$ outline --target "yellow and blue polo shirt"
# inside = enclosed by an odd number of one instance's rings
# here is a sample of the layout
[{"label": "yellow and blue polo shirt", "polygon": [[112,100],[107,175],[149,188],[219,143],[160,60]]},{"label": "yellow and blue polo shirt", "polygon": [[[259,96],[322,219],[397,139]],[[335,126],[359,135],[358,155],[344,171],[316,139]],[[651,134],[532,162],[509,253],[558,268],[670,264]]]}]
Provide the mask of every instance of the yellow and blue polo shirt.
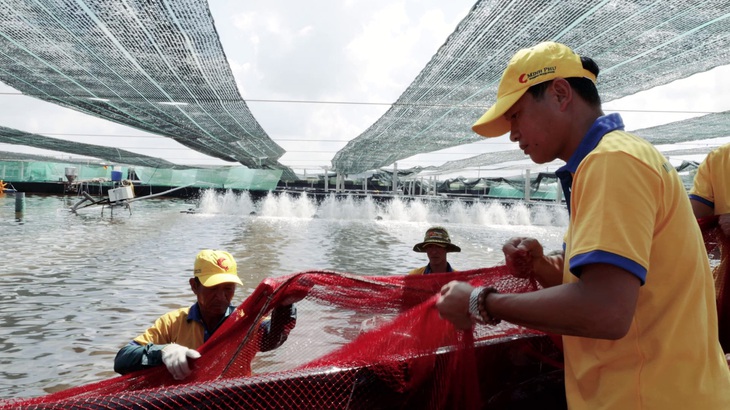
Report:
[{"label": "yellow and blue polo shirt", "polygon": [[[204,326],[197,301],[195,304],[188,308],[181,308],[167,313],[158,318],[144,333],[136,337],[133,341],[143,346],[152,343],[156,345],[175,343],[193,349],[198,349],[213,333]],[[229,306],[221,322],[222,322],[235,310],[235,306]]]},{"label": "yellow and blue polo shirt", "polygon": [[570,222],[564,238],[565,259],[563,283],[578,282],[583,266],[596,263],[613,264],[635,275],[642,283],[633,320],[628,335],[618,340],[610,340],[564,336],[566,394],[570,409],[730,409],[730,374],[718,338],[714,285],[702,238],[683,185],[674,167],[647,141],[623,131],[623,122],[618,114],[598,118],[566,165],[556,172],[563,186],[570,213]]},{"label": "yellow and blue polo shirt", "polygon": [[730,144],[726,144],[710,152],[705,159],[700,165],[695,176],[693,187],[690,191],[690,198],[705,204],[714,209],[714,214],[718,215],[730,213]]},{"label": "yellow and blue polo shirt", "polygon": [[[432,273],[431,270],[430,264],[426,265],[426,266],[414,269],[409,272],[408,275],[417,275],[428,274]],[[447,272],[454,272],[454,269],[451,267],[450,263],[447,262]]]},{"label": "yellow and blue polo shirt", "polygon": [[[152,326],[121,349],[117,354],[114,361],[114,370],[120,374],[124,374],[145,368],[162,364],[161,351],[168,343],[175,343],[193,349],[197,349],[210,338],[220,324],[234,313],[243,317],[245,312],[229,305],[224,317],[215,329],[208,329],[204,326],[198,303],[197,302],[189,308],[182,308],[167,313],[157,319]],[[296,325],[297,311],[295,305],[287,305],[274,308],[271,315],[263,318],[259,323],[258,330],[249,342],[257,349],[244,349],[243,355],[248,356],[242,363],[241,371],[245,374],[250,374],[250,363],[257,351],[267,351],[277,348],[286,341],[289,333]]]}]

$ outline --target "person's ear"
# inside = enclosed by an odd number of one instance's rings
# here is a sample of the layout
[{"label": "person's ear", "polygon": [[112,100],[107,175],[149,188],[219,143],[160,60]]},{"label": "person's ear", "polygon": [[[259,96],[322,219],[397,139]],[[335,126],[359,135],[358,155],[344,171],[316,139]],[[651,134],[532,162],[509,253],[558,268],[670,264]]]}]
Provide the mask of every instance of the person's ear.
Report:
[{"label": "person's ear", "polygon": [[193,293],[197,295],[198,292],[197,292],[199,284],[195,279],[196,278],[190,278],[189,281],[190,286]]},{"label": "person's ear", "polygon": [[572,101],[573,95],[573,91],[569,83],[566,79],[562,78],[556,78],[551,85],[551,89],[553,93],[553,96],[558,103],[561,111],[565,111],[568,105]]}]

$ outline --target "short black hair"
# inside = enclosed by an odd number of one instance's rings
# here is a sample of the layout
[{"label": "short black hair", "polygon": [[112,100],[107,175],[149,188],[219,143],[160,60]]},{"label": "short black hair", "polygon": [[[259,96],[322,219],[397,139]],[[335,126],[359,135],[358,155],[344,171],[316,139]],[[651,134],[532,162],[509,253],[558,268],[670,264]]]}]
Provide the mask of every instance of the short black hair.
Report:
[{"label": "short black hair", "polygon": [[[601,100],[596,87],[592,80],[582,77],[571,77],[566,79],[570,85],[582,99],[586,101],[590,106],[600,107],[601,103]],[[536,99],[541,99],[552,80],[550,80],[530,87],[527,91]],[[594,60],[588,57],[581,57],[583,68],[594,74],[597,79],[599,72],[598,66]]]}]

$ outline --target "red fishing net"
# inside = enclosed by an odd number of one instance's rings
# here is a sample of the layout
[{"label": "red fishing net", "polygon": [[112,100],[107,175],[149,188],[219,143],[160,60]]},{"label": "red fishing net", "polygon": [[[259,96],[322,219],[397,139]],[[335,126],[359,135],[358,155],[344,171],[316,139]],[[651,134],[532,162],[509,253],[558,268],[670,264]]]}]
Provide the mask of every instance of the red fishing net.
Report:
[{"label": "red fishing net", "polygon": [[703,236],[715,279],[715,285],[717,300],[719,331],[719,339],[725,353],[730,353],[730,276],[728,276],[730,253],[730,238],[724,235],[720,228],[717,215],[698,220]]},{"label": "red fishing net", "polygon": [[[321,271],[313,271],[264,280],[200,350],[202,357],[195,362],[193,374],[183,381],[175,381],[163,366],[35,398],[0,402],[0,408],[153,408],[157,409],[202,408],[212,409],[249,408],[375,409],[382,408],[508,408],[507,404],[519,403],[527,407],[538,402],[564,404],[562,380],[562,354],[549,336],[504,322],[496,327],[477,325],[473,332],[458,331],[448,322],[439,318],[435,303],[441,287],[452,280],[464,280],[476,285],[494,286],[504,292],[527,292],[537,288],[529,280],[513,278],[504,266],[446,274],[410,276],[361,276]],[[277,349],[260,353],[258,324],[273,308],[289,298],[303,297],[297,304],[298,319],[286,342]]]},{"label": "red fishing net", "polygon": [[[162,366],[40,397],[0,402],[0,408],[26,409],[75,408],[167,409],[190,408],[221,409],[237,408],[276,409],[289,408],[304,409],[433,409],[448,408],[471,409],[542,409],[565,408],[561,350],[554,337],[503,322],[498,326],[477,325],[472,331],[458,331],[448,322],[439,318],[435,303],[441,287],[452,280],[468,281],[474,285],[493,286],[503,292],[526,292],[536,290],[537,284],[512,277],[504,265],[491,268],[454,273],[413,276],[361,276],[322,271],[312,271],[264,280],[200,350],[202,357],[195,362],[193,374],[183,381],[175,381]],[[298,320],[287,341],[276,349],[261,353],[259,331],[261,321],[272,309],[293,296],[297,300]],[[727,312],[730,282],[725,280],[728,252],[722,251],[722,262],[713,261],[718,278],[718,305],[720,313],[720,336],[726,348],[730,339],[730,324]],[[717,254],[716,248],[728,242],[719,233],[716,220],[700,221],[710,255]]]}]

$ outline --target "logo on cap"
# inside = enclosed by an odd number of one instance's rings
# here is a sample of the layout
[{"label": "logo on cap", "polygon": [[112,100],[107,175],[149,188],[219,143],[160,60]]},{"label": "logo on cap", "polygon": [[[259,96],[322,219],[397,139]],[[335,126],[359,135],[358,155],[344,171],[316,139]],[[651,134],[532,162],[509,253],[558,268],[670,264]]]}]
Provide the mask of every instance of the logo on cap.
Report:
[{"label": "logo on cap", "polygon": [[548,66],[529,73],[524,73],[519,76],[518,81],[523,84],[529,81],[531,81],[541,76],[551,74],[555,74],[556,70],[556,66]]},{"label": "logo on cap", "polygon": [[218,258],[216,262],[218,266],[226,271],[228,271],[229,267],[227,262],[228,262],[227,258],[221,258],[223,257],[219,258]]}]

